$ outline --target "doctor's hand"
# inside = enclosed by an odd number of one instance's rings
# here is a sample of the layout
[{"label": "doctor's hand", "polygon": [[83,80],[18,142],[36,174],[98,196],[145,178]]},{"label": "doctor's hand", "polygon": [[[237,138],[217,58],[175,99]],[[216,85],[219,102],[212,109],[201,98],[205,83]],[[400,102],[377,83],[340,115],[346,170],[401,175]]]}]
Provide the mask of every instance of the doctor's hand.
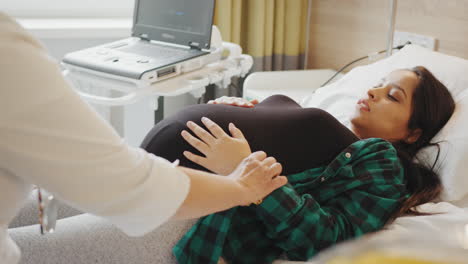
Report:
[{"label": "doctor's hand", "polygon": [[232,137],[225,133],[221,127],[209,119],[205,117],[202,119],[202,123],[208,128],[209,132],[191,121],[187,122],[187,127],[198,137],[195,137],[185,130],[181,132],[182,137],[191,145],[196,149],[202,153],[204,157],[192,153],[188,151],[184,151],[183,154],[186,158],[210,170],[215,173],[223,175],[228,175],[233,172],[243,159],[251,154],[250,146],[242,133],[234,124],[230,123],[229,128]]},{"label": "doctor's hand", "polygon": [[255,105],[259,103],[257,99],[255,99],[251,101],[249,101],[243,98],[237,97],[231,97],[223,96],[219,98],[216,98],[218,99],[208,101],[208,104],[220,104],[236,106],[249,108],[253,108]]},{"label": "doctor's hand", "polygon": [[246,197],[245,201],[240,205],[249,206],[251,203],[260,204],[267,195],[286,184],[288,180],[285,176],[279,176],[282,170],[282,166],[272,157],[267,157],[266,153],[262,151],[258,151],[251,154],[240,163],[239,165],[228,177],[235,179],[243,189]]}]

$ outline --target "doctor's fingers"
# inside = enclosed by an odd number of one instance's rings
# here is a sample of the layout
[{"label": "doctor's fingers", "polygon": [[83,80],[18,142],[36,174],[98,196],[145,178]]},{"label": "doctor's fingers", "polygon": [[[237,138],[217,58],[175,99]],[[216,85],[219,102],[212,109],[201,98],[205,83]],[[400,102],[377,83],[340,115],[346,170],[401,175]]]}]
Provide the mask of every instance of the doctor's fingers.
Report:
[{"label": "doctor's fingers", "polygon": [[252,163],[254,166],[250,165],[246,165],[252,168],[251,169],[247,168],[245,172],[246,177],[242,180],[247,186],[251,186],[255,191],[253,192],[254,198],[252,201],[257,201],[263,199],[273,191],[287,183],[288,179],[284,176],[278,176],[281,172],[282,168],[279,163],[275,163],[271,166],[267,166],[266,163],[259,162],[258,160],[253,160]]},{"label": "doctor's fingers", "polygon": [[216,138],[204,129],[195,123],[191,121],[187,122],[187,124],[188,127],[197,137],[208,145],[213,145],[216,139]]},{"label": "doctor's fingers", "polygon": [[260,162],[260,166],[261,166],[265,167],[263,169],[272,177],[274,177],[280,174],[282,170],[282,165],[276,161],[277,160],[273,157],[267,157],[267,158]]},{"label": "doctor's fingers", "polygon": [[[245,167],[246,171],[261,170],[263,171],[272,177],[276,176],[280,174],[282,170],[282,167],[280,163],[278,163],[274,157],[267,157],[266,159],[260,160],[254,158],[250,160],[246,160]],[[259,155],[263,155],[265,153],[261,154],[259,152]]]},{"label": "doctor's fingers", "polygon": [[181,135],[184,139],[186,141],[193,147],[205,155],[207,155],[209,152],[210,154],[210,147],[204,142],[193,136],[188,132],[184,130],[181,133]]},{"label": "doctor's fingers", "polygon": [[268,167],[272,165],[277,162],[275,158],[270,156],[270,157],[265,158],[262,162],[262,164],[268,166]]},{"label": "doctor's fingers", "polygon": [[275,177],[279,175],[282,171],[282,165],[279,163],[275,163],[273,164],[269,167],[269,171],[273,178],[274,177]]},{"label": "doctor's fingers", "polygon": [[267,158],[267,154],[263,151],[257,151],[252,153],[248,156],[249,157],[244,158],[243,163],[247,163],[246,164],[256,160],[257,161],[262,161]]},{"label": "doctor's fingers", "polygon": [[267,188],[266,193],[261,199],[263,199],[267,196],[272,192],[281,187],[285,185],[288,181],[287,177],[283,176],[278,176],[269,181],[266,187]]}]

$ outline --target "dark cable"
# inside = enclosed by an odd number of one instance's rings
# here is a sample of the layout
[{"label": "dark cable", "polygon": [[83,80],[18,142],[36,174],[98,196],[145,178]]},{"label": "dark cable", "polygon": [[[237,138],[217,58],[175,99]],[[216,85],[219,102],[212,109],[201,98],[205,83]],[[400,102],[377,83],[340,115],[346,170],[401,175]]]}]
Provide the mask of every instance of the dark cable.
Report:
[{"label": "dark cable", "polygon": [[[363,60],[369,58],[369,55],[367,55],[354,60],[341,68],[330,78],[324,83],[319,87],[322,87],[326,85],[330,82],[340,73],[348,67],[353,64]],[[397,49],[399,50],[405,46],[411,44],[409,41],[405,43],[405,44],[394,47],[393,50]],[[386,52],[388,50],[382,50],[377,53],[377,54],[381,54]]]}]

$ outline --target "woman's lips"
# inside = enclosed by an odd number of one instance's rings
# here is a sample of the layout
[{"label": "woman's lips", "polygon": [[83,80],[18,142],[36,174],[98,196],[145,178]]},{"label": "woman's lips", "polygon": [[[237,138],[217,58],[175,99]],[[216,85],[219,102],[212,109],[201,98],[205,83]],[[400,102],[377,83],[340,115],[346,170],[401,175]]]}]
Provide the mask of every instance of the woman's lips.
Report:
[{"label": "woman's lips", "polygon": [[358,100],[357,104],[358,104],[360,109],[365,111],[370,112],[369,104],[368,104],[367,100],[363,99],[359,99],[361,100]]}]

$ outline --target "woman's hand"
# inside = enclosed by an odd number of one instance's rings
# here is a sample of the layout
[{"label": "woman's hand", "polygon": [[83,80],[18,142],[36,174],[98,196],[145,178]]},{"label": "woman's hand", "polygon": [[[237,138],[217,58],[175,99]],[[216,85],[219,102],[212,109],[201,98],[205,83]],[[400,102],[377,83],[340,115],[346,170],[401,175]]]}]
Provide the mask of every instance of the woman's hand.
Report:
[{"label": "woman's hand", "polygon": [[251,101],[249,101],[243,98],[235,97],[231,97],[223,96],[219,98],[216,98],[218,99],[208,101],[208,104],[220,104],[236,106],[249,108],[253,108],[255,105],[259,103],[257,99],[255,99]]},{"label": "woman's hand", "polygon": [[202,119],[203,124],[207,127],[211,134],[190,120],[187,125],[198,138],[193,136],[185,130],[181,132],[182,137],[191,145],[196,149],[202,153],[205,157],[194,154],[188,151],[184,151],[183,153],[186,158],[218,174],[227,175],[234,171],[234,170],[242,160],[251,154],[250,146],[242,133],[234,124],[230,123],[229,128],[232,137],[226,134],[220,126],[204,116]]},{"label": "woman's hand", "polygon": [[286,184],[288,180],[285,176],[279,176],[282,170],[281,164],[276,162],[276,160],[272,157],[267,157],[266,153],[262,151],[258,151],[251,154],[241,162],[237,168],[228,176],[236,180],[240,184],[242,191],[245,195],[240,204],[246,206],[252,204],[250,203],[260,204],[265,197],[278,188]]}]

